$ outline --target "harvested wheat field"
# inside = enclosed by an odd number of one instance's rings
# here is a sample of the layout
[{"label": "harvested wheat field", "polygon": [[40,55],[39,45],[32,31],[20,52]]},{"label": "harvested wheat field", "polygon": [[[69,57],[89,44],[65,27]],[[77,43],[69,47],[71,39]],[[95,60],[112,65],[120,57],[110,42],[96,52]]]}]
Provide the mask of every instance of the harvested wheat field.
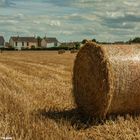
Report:
[{"label": "harvested wheat field", "polygon": [[59,54],[56,52],[43,52],[5,52],[0,55],[0,137],[9,136],[13,138],[13,140],[69,140],[102,140],[106,139],[110,140],[117,139],[125,140],[136,139],[140,139],[140,117],[138,116],[132,117],[128,115],[120,117],[113,118],[109,118],[104,122],[97,123],[98,121],[79,116],[74,102],[72,90],[72,74],[74,62],[76,54],[72,54],[68,52],[63,54]]}]

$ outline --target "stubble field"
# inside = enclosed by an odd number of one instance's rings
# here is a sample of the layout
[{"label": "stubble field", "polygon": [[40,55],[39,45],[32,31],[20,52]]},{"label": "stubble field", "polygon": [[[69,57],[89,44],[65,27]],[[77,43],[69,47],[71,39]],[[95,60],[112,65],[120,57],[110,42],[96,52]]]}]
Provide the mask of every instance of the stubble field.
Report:
[{"label": "stubble field", "polygon": [[124,140],[136,139],[140,139],[140,117],[132,117],[128,115],[124,117],[118,117],[113,120],[111,119],[106,120],[104,123],[97,123],[95,120],[89,121],[82,117],[78,115],[76,107],[74,103],[72,91],[72,73],[74,61],[76,54],[70,54],[69,52],[60,55],[55,52],[43,52],[5,52],[0,55],[0,137],[9,136],[13,138],[13,140],[80,140],[89,140],[93,139],[102,140],[106,139],[109,140],[119,139]]}]

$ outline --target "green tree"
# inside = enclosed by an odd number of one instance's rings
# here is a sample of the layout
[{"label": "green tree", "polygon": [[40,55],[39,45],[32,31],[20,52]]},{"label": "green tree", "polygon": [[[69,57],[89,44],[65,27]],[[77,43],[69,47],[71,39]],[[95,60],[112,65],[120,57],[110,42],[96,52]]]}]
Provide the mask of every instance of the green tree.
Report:
[{"label": "green tree", "polygon": [[31,49],[35,49],[35,46],[33,45],[32,44]]},{"label": "green tree", "polygon": [[87,39],[83,39],[82,42],[82,44],[85,44],[88,40]]},{"label": "green tree", "polygon": [[92,39],[92,42],[97,42],[96,39]]},{"label": "green tree", "polygon": [[78,41],[75,45],[75,49],[77,49],[77,51],[80,47],[80,43]]},{"label": "green tree", "polygon": [[128,42],[129,44],[134,43],[140,43],[140,37],[135,37],[134,39],[130,39]]},{"label": "green tree", "polygon": [[140,43],[140,37],[136,37],[131,41],[134,43]]}]

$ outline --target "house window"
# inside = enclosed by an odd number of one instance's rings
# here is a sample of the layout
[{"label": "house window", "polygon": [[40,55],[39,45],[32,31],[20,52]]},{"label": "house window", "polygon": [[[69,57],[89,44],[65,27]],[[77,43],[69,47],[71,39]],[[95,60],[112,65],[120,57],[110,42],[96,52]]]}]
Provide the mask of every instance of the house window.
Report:
[{"label": "house window", "polygon": [[17,46],[17,42],[15,42],[16,47]]},{"label": "house window", "polygon": [[27,42],[27,46],[29,46],[29,42]]},{"label": "house window", "polygon": [[24,46],[24,42],[22,42],[22,46]]}]

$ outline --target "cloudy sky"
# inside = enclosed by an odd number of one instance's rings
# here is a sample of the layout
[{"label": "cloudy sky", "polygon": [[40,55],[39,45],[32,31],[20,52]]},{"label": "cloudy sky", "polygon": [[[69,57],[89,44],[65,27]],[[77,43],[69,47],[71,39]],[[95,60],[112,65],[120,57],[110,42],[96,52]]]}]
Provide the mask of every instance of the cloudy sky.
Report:
[{"label": "cloudy sky", "polygon": [[55,36],[61,41],[81,40],[85,38],[90,39],[95,38],[101,41],[110,41],[127,40],[136,36],[140,36],[140,0],[0,0],[0,34],[5,36],[7,40],[11,36],[18,34],[22,36],[28,36],[39,35],[43,38],[46,34],[49,38]]}]

